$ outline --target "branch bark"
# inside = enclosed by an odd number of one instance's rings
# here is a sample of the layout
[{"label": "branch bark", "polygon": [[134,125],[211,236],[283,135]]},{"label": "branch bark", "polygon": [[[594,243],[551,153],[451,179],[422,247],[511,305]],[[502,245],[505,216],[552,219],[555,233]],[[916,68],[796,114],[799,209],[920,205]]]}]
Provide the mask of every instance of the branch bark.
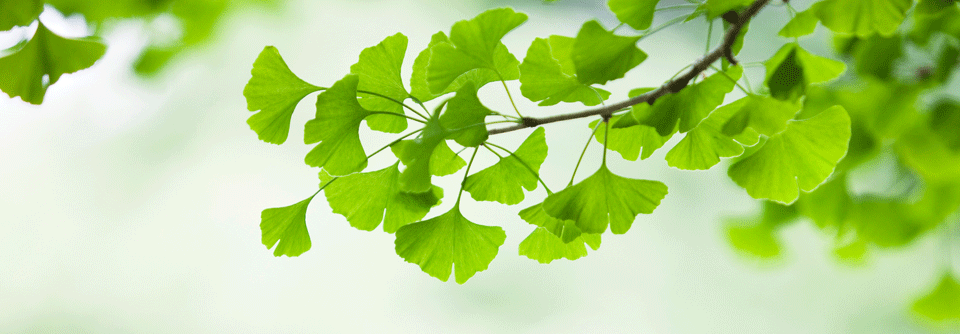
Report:
[{"label": "branch bark", "polygon": [[722,57],[731,58],[731,63],[736,63],[732,58],[732,47],[743,27],[747,23],[764,7],[768,4],[770,0],[756,0],[740,14],[736,21],[726,31],[722,44],[705,56],[693,64],[688,72],[668,82],[656,89],[646,93],[618,103],[612,104],[599,108],[590,109],[579,112],[540,118],[530,117],[524,117],[521,124],[502,128],[489,130],[490,135],[500,134],[551,123],[594,116],[600,116],[607,118],[615,112],[628,107],[642,103],[648,102],[652,104],[656,99],[666,95],[678,92],[685,87],[691,80],[704,71],[712,64]]}]

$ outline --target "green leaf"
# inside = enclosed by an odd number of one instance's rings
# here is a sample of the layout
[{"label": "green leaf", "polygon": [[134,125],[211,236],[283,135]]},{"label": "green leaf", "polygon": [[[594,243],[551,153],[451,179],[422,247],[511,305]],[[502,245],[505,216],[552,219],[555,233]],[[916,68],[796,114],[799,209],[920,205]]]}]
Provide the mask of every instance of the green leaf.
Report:
[{"label": "green leaf", "polygon": [[647,58],[647,54],[635,46],[641,37],[628,37],[618,36],[602,27],[598,21],[589,21],[582,26],[575,40],[571,56],[576,72],[577,79],[584,85],[603,84],[616,79],[623,78],[628,71],[641,63]]},{"label": "green leaf", "polygon": [[749,6],[754,0],[707,0],[705,6],[707,10],[708,18],[712,19],[725,13],[732,10],[735,10],[741,7]]},{"label": "green leaf", "polygon": [[754,224],[751,222],[732,220],[727,222],[726,232],[728,240],[735,249],[746,255],[767,260],[779,258],[782,252],[781,243],[770,226],[763,224]]},{"label": "green leaf", "polygon": [[815,4],[812,9],[823,25],[837,33],[853,34],[864,37],[877,33],[888,36],[894,33],[905,18],[906,11],[912,6],[913,0],[826,0]]},{"label": "green leaf", "polygon": [[244,89],[243,94],[246,98],[248,110],[253,111],[261,110],[249,118],[247,122],[252,130],[258,134],[259,139],[269,143],[281,144],[287,140],[292,115],[298,103],[309,94],[322,89],[302,80],[291,71],[275,47],[267,45],[253,64],[252,77]]},{"label": "green leaf", "polygon": [[356,97],[356,91],[359,77],[355,75],[348,75],[318,96],[316,118],[307,122],[305,126],[305,144],[320,143],[306,155],[305,162],[309,165],[315,167],[321,167],[333,175],[340,176],[362,171],[367,166],[367,158],[359,137],[359,128],[361,121],[372,113],[360,106]]},{"label": "green leaf", "polygon": [[18,50],[0,59],[0,89],[12,98],[19,96],[23,101],[38,105],[42,103],[47,88],[57,82],[63,74],[73,73],[88,68],[104,55],[107,46],[90,38],[80,39],[69,39],[61,37],[48,30],[43,23],[39,23],[33,38]]},{"label": "green leaf", "polygon": [[960,131],[956,130],[960,128],[960,102],[952,100],[940,100],[931,109],[928,123],[930,128],[936,135],[948,148],[954,152],[960,153]]},{"label": "green leaf", "polygon": [[459,144],[468,147],[475,147],[485,142],[489,136],[485,123],[485,117],[494,113],[482,104],[477,96],[477,88],[471,83],[467,83],[458,90],[454,98],[450,99],[446,104],[446,110],[439,118],[440,125],[452,132],[445,137],[454,140]]},{"label": "green leaf", "polygon": [[733,90],[735,83],[742,74],[742,67],[737,66],[729,68],[725,73],[717,73],[698,83],[689,86],[674,94],[667,95],[657,99],[651,108],[633,108],[633,117],[642,124],[654,127],[661,136],[666,136],[673,132],[679,121],[679,132],[687,132],[695,127],[713,110],[723,103],[725,95]]},{"label": "green leaf", "polygon": [[523,62],[519,67],[520,71],[521,93],[532,101],[541,101],[539,105],[544,106],[554,105],[560,102],[581,102],[588,106],[598,105],[611,95],[608,91],[582,84],[576,77],[576,70],[571,55],[575,41],[575,39],[568,37],[553,35],[549,39],[537,38],[531,45]]},{"label": "green leaf", "polygon": [[274,255],[278,257],[284,255],[291,257],[299,256],[311,248],[311,242],[307,228],[305,219],[307,208],[315,195],[295,204],[287,207],[267,209],[262,212],[260,226],[262,233],[262,242],[269,250],[275,246]]},{"label": "green leaf", "polygon": [[333,212],[344,216],[352,226],[360,230],[371,231],[375,229],[383,222],[383,230],[388,233],[394,233],[402,226],[421,220],[429,212],[431,208],[439,204],[443,194],[443,189],[435,186],[430,191],[422,193],[409,193],[400,191],[399,179],[400,173],[398,163],[394,165],[374,172],[352,174],[341,178],[327,186],[324,191],[328,202]]},{"label": "green leaf", "polygon": [[960,175],[955,171],[960,170],[960,151],[954,151],[942,137],[924,125],[913,128],[906,132],[893,144],[898,155],[903,162],[928,182],[947,183],[960,182]]},{"label": "green leaf", "polygon": [[448,147],[443,139],[450,133],[440,125],[440,121],[436,117],[429,120],[421,133],[416,139],[401,141],[391,146],[393,152],[406,167],[400,177],[400,190],[406,192],[419,193],[428,192],[432,188],[431,179],[432,175],[442,176],[454,173],[466,165],[466,162]]},{"label": "green leaf", "polygon": [[819,21],[814,10],[805,10],[807,11],[800,12],[781,29],[778,34],[783,37],[790,38],[794,38],[808,35],[814,32],[817,24]]},{"label": "green leaf", "polygon": [[801,106],[799,103],[788,101],[783,101],[768,97],[753,95],[749,95],[739,100],[743,104],[731,103],[741,107],[730,107],[737,109],[724,124],[722,128],[722,133],[728,136],[736,136],[742,134],[748,127],[763,135],[772,136],[783,131],[787,125],[787,121],[793,118]]},{"label": "green leaf", "polygon": [[727,173],[731,179],[746,190],[753,197],[759,199],[767,199],[784,203],[793,203],[799,197],[799,189],[808,192],[818,187],[833,171],[836,164],[846,153],[850,136],[850,119],[843,107],[835,106],[809,119],[798,121],[790,121],[785,131],[773,136],[754,154],[732,165]]},{"label": "green leaf", "polygon": [[944,275],[935,289],[926,295],[916,301],[913,305],[912,310],[923,317],[936,321],[956,320],[960,320],[960,282],[949,273],[944,274]]},{"label": "green leaf", "polygon": [[[398,33],[385,39],[377,45],[363,50],[359,57],[359,61],[350,67],[351,73],[359,76],[358,90],[367,91],[383,95],[401,102],[410,96],[403,84],[401,76],[401,70],[408,41],[405,35]],[[399,133],[407,128],[407,118],[379,114],[381,115],[370,115],[366,120],[369,127],[374,130],[391,133]],[[360,93],[360,105],[368,110],[383,111],[404,115],[403,107],[398,103],[382,97]]]},{"label": "green leaf", "polygon": [[547,197],[543,204],[543,210],[549,215],[561,220],[571,220],[585,233],[600,234],[606,231],[608,225],[614,234],[623,234],[627,232],[638,214],[651,214],[667,193],[667,188],[662,182],[626,178],[613,174],[604,163],[596,173],[577,184]]},{"label": "green leaf", "polygon": [[43,10],[43,1],[37,0],[0,0],[0,8],[4,8],[0,13],[0,31],[5,31],[17,26],[28,26],[37,19]]},{"label": "green leaf", "polygon": [[[582,235],[582,231],[576,226],[576,222],[569,220],[564,221],[553,217],[547,214],[542,208],[542,203],[537,204],[520,211],[518,215],[525,221],[530,224],[545,228],[548,231],[558,237],[565,243],[572,242]],[[597,245],[599,246],[599,241]]]},{"label": "green leaf", "polygon": [[499,227],[479,225],[469,221],[460,213],[459,202],[449,212],[431,219],[403,226],[397,231],[395,244],[397,254],[408,262],[418,264],[424,272],[445,282],[448,280],[453,265],[457,283],[462,284],[478,272],[487,269],[489,264],[496,256],[506,237],[504,231]]},{"label": "green leaf", "polygon": [[805,94],[807,85],[831,80],[836,78],[845,71],[845,65],[841,62],[817,56],[809,53],[795,43],[791,43],[784,46],[772,57],[765,63],[767,73],[765,83],[770,88],[770,92],[773,97],[783,100],[794,100]]},{"label": "green leaf", "polygon": [[839,174],[818,187],[817,189],[811,192],[801,194],[798,204],[799,211],[805,216],[809,218],[821,229],[830,228],[838,230],[844,225],[848,218],[853,204],[847,191],[846,178],[845,174]]},{"label": "green leaf", "polygon": [[[955,38],[960,38],[960,8],[956,5],[952,5],[941,8],[938,10],[930,10],[929,5],[923,5],[931,1],[921,1],[918,5],[917,10],[914,14],[912,28],[909,34],[911,39],[921,45],[926,45],[938,31]],[[940,0],[932,0],[935,2]]]},{"label": "green leaf", "polygon": [[481,87],[488,83],[501,80],[498,72],[502,74],[505,80],[511,80],[519,78],[518,61],[503,45],[496,47],[494,54],[494,63],[496,71],[485,68],[477,68],[469,70],[455,79],[442,93],[431,93],[426,77],[427,67],[432,58],[434,46],[440,44],[450,44],[449,38],[442,32],[437,32],[432,38],[428,47],[419,54],[414,63],[411,79],[411,95],[422,102],[432,100],[439,96],[455,92],[467,83],[471,83],[476,87]]},{"label": "green leaf", "polygon": [[867,199],[859,202],[852,206],[852,210],[849,214],[859,237],[872,244],[882,247],[895,247],[904,245],[915,239],[923,231],[927,219],[932,218],[924,214],[919,214],[913,204],[883,199]]},{"label": "green leaf", "polygon": [[740,156],[744,151],[743,145],[752,146],[758,142],[759,134],[751,129],[747,129],[732,137],[722,133],[722,126],[748,103],[751,99],[742,99],[719,108],[712,112],[707,118],[691,131],[667,153],[665,158],[669,166],[685,170],[704,170],[709,169],[720,162],[720,158]]},{"label": "green leaf", "polygon": [[875,35],[861,41],[857,46],[857,52],[855,68],[858,74],[865,76],[871,76],[885,80],[890,79],[895,68],[895,63],[900,59],[903,54],[903,44],[900,36],[886,37]]},{"label": "green leaf", "polygon": [[[509,32],[527,20],[527,14],[517,13],[511,8],[500,8],[487,11],[470,20],[460,21],[454,24],[451,30],[450,43],[438,43],[432,47],[432,53],[426,68],[426,79],[430,92],[436,94],[444,91],[462,75],[474,69],[486,69],[494,71],[505,80],[517,79],[519,74],[515,65],[519,63],[511,54],[506,64],[501,60],[498,64],[498,54],[506,51],[500,40]],[[500,71],[505,65],[514,68],[508,72]]]},{"label": "green leaf", "polygon": [[547,145],[545,139],[545,130],[541,127],[535,130],[520,146],[516,151],[509,155],[500,159],[497,163],[466,178],[463,189],[470,193],[471,197],[478,201],[494,201],[509,205],[519,204],[524,198],[524,188],[531,192],[538,187],[538,176],[540,167],[547,156]]},{"label": "green leaf", "polygon": [[611,10],[621,22],[629,25],[636,30],[643,30],[648,29],[651,25],[653,20],[656,7],[660,0],[608,0],[608,6]]},{"label": "green leaf", "polygon": [[[673,135],[673,132],[665,136],[661,136],[654,128],[644,125],[634,125],[632,126],[619,128],[613,127],[608,131],[605,127],[598,128],[593,137],[602,145],[607,140],[607,149],[617,152],[626,160],[635,161],[639,158],[645,159],[651,156],[655,151],[663,146]],[[629,114],[625,114],[612,117],[610,121],[611,124],[616,124],[625,118],[634,118]],[[599,120],[589,123],[591,129],[595,128]],[[608,132],[610,135],[609,139],[605,138]]]},{"label": "green leaf", "polygon": [[578,259],[587,255],[585,244],[589,244],[595,251],[599,248],[600,240],[600,235],[592,234],[585,234],[568,243],[564,243],[561,238],[548,231],[544,228],[538,227],[525,239],[519,244],[519,255],[524,256],[544,264],[548,264],[554,260],[565,258],[572,261]]}]

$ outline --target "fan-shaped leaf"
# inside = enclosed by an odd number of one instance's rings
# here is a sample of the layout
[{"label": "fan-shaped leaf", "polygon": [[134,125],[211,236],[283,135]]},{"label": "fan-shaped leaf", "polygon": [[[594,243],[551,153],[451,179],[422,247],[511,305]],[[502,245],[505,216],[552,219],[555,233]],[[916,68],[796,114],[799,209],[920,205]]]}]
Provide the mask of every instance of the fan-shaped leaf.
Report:
[{"label": "fan-shaped leaf", "polygon": [[748,129],[732,137],[722,133],[722,126],[748,103],[750,99],[740,99],[740,100],[719,108],[712,112],[707,118],[691,131],[667,153],[665,158],[669,166],[686,170],[706,170],[717,164],[722,157],[735,157],[740,155],[744,152],[743,145],[750,146],[757,144],[759,136],[754,130]]},{"label": "fan-shaped leaf", "polygon": [[649,28],[652,23],[656,7],[660,0],[608,0],[608,6],[610,9],[622,23],[629,24],[634,30],[643,30]]},{"label": "fan-shaped leaf", "polygon": [[647,58],[647,54],[635,46],[640,37],[628,37],[618,36],[602,27],[598,21],[589,21],[582,26],[576,38],[571,55],[576,71],[577,78],[583,85],[604,84],[609,81],[621,78],[631,69],[637,66]]},{"label": "fan-shaped leaf", "polygon": [[254,63],[252,71],[252,77],[244,89],[244,93],[249,111],[260,111],[249,118],[247,122],[251,128],[258,134],[259,139],[269,143],[281,144],[287,140],[292,115],[298,103],[309,94],[322,89],[302,80],[291,71],[280,55],[278,50],[272,46],[266,46]]},{"label": "fan-shaped leaf", "polygon": [[[359,61],[350,67],[351,73],[359,76],[358,90],[373,92],[393,99],[394,101],[374,95],[360,93],[360,105],[368,110],[390,112],[400,114],[404,113],[402,106],[396,102],[404,100],[410,96],[405,87],[401,78],[401,69],[408,42],[406,35],[398,33],[385,39],[377,45],[363,50],[360,54]],[[407,118],[388,115],[370,115],[366,120],[368,126],[374,130],[392,133],[399,133],[407,128]]]},{"label": "fan-shaped leaf", "polygon": [[912,6],[913,0],[825,0],[814,5],[813,10],[823,25],[837,33],[855,34],[861,36],[867,36],[877,33],[884,35],[890,35],[894,33],[905,18],[906,11]]},{"label": "fan-shaped leaf", "polygon": [[0,31],[4,31],[9,30],[16,26],[28,26],[37,19],[43,10],[43,1],[37,0],[0,0],[0,8],[4,8],[0,13]]},{"label": "fan-shaped leaf", "polygon": [[402,226],[420,220],[429,212],[431,208],[439,204],[443,194],[443,189],[435,186],[430,191],[422,193],[409,193],[400,191],[399,179],[400,173],[398,165],[394,165],[381,170],[365,173],[352,174],[341,178],[327,186],[324,191],[326,197],[333,212],[343,215],[350,223],[354,227],[361,230],[372,231],[383,222],[383,230],[388,233],[393,233]]},{"label": "fan-shaped leaf", "polygon": [[773,97],[783,100],[794,100],[805,94],[807,85],[831,80],[837,78],[845,69],[845,65],[841,62],[813,55],[803,50],[798,44],[792,43],[784,46],[772,57],[764,63],[767,71],[765,84],[770,88],[770,92]]},{"label": "fan-shaped leaf", "polygon": [[356,95],[356,89],[359,77],[355,75],[348,75],[318,96],[316,118],[307,122],[305,126],[305,136],[304,140],[306,144],[320,143],[306,155],[305,162],[310,166],[323,168],[333,175],[341,176],[361,171],[367,166],[367,158],[360,141],[359,134],[359,128],[361,121],[372,113],[359,105]]},{"label": "fan-shaped leaf", "polygon": [[262,212],[260,226],[262,233],[262,242],[268,249],[273,248],[275,244],[274,256],[285,255],[289,257],[295,257],[300,255],[307,251],[311,248],[311,243],[305,220],[306,212],[308,207],[314,196],[311,197],[291,206],[267,209]]},{"label": "fan-shaped leaf", "polygon": [[529,191],[535,190],[538,185],[538,175],[540,167],[547,156],[547,147],[545,139],[545,131],[542,127],[536,129],[520,146],[514,153],[500,159],[499,162],[466,178],[463,189],[469,192],[474,199],[480,201],[495,201],[509,205],[519,204],[524,198],[524,187]]},{"label": "fan-shaped leaf", "polygon": [[583,84],[576,79],[576,69],[571,58],[575,39],[568,37],[554,35],[547,39],[537,38],[531,45],[523,62],[520,66],[520,72],[521,91],[524,96],[533,101],[541,101],[539,105],[544,106],[554,105],[560,102],[581,102],[588,106],[598,105],[609,97],[610,93],[604,90]]}]

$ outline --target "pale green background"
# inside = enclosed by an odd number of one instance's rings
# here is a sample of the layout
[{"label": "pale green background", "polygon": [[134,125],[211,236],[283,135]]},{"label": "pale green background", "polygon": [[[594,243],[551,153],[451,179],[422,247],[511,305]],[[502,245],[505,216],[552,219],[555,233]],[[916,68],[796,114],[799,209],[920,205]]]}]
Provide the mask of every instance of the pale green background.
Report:
[{"label": "pale green background", "polygon": [[[515,207],[465,200],[464,214],[476,223],[502,226],[509,235],[494,263],[463,286],[440,282],[395,255],[392,235],[357,231],[317,197],[307,216],[314,248],[299,258],[276,258],[260,243],[259,216],[262,209],[295,203],[317,190],[317,172],[301,162],[309,147],[301,144],[303,123],[312,117],[313,95],[297,108],[289,142],[281,147],[260,142],[244,122],[249,115],[241,93],[254,59],[265,45],[276,45],[296,74],[316,85],[329,85],[347,73],[360,51],[399,31],[410,37],[405,71],[433,33],[494,6],[512,5],[532,18],[504,41],[520,59],[533,38],[552,34],[575,35],[581,23],[596,16],[610,28],[615,20],[600,2],[578,0],[549,6],[533,0],[482,2],[448,1],[294,1],[278,13],[243,12],[224,21],[216,42],[181,59],[151,81],[131,75],[130,65],[152,29],[142,22],[121,23],[106,37],[111,49],[94,68],[64,78],[49,90],[43,107],[1,97],[0,106],[0,333],[67,333],[625,333],[917,333],[931,330],[908,313],[909,304],[937,282],[942,249],[937,238],[927,238],[899,250],[873,252],[865,267],[841,266],[830,254],[832,239],[805,222],[784,230],[785,260],[760,264],[736,254],[724,239],[722,217],[751,214],[758,205],[727,179],[722,165],[708,172],[683,172],[665,166],[663,149],[645,162],[626,162],[611,153],[611,170],[624,176],[662,180],[671,192],[654,214],[640,217],[626,236],[605,236],[601,249],[580,260],[543,265],[517,255],[517,245],[532,229],[515,212],[544,198],[542,189],[529,194],[526,203]],[[668,30],[639,44],[652,56],[625,79],[609,86],[615,100],[623,99],[630,88],[657,85],[703,53],[704,24],[699,20],[681,28]],[[566,182],[589,130],[585,120],[547,126],[551,154],[542,168],[544,177],[556,191]],[[763,60],[779,47],[774,28],[787,20],[786,9],[777,7],[766,10],[752,27],[743,61]],[[500,86],[490,84],[481,93],[489,107],[506,112],[510,109]],[[528,115],[547,115],[581,109],[573,104],[538,109],[525,99],[519,106]],[[446,200],[430,216],[445,212],[452,204],[461,173],[437,181],[448,189]],[[579,177],[586,177],[598,167],[599,146],[592,146]],[[495,143],[516,147],[528,131],[495,137]],[[367,131],[363,142],[370,151],[390,138]],[[805,43],[824,55],[827,36],[821,31]],[[69,23],[47,11],[44,21],[69,33]],[[762,81],[762,69],[749,71],[755,85]],[[374,168],[388,164],[386,153],[371,163]],[[491,164],[491,157],[480,154],[477,167]],[[519,82],[509,84],[519,98]]]}]

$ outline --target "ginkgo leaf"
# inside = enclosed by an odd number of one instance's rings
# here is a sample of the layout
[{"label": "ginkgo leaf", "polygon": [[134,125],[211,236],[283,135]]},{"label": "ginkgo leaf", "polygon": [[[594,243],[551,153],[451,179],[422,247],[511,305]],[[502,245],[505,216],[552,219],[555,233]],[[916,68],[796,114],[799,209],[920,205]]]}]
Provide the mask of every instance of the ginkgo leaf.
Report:
[{"label": "ginkgo leaf", "polygon": [[801,194],[798,204],[799,211],[806,217],[813,221],[819,228],[834,228],[838,230],[847,221],[852,204],[851,199],[847,191],[846,174],[838,174],[811,192]]},{"label": "ginkgo leaf", "polygon": [[608,225],[614,234],[623,234],[627,232],[638,214],[651,214],[667,193],[667,188],[662,182],[626,178],[613,174],[604,163],[596,173],[575,185],[548,196],[542,204],[545,213],[560,220],[570,220],[576,222],[576,226],[586,233],[600,234],[606,231]]},{"label": "ginkgo leaf", "polygon": [[[644,125],[632,125],[634,126],[616,128],[612,126],[609,130],[604,127],[598,128],[593,137],[601,144],[607,143],[606,148],[619,153],[625,160],[636,161],[638,158],[645,159],[651,156],[655,151],[663,146],[673,135],[673,132],[665,136],[661,136],[654,128]],[[625,114],[612,117],[609,123],[614,124],[619,122],[624,118],[632,118],[633,116],[629,114]],[[599,120],[589,123],[591,129],[595,128]],[[609,132],[609,138],[606,137]]]},{"label": "ginkgo leaf", "polygon": [[813,33],[819,20],[816,15],[815,10],[812,9],[797,13],[795,17],[788,22],[778,33],[780,36],[788,38],[794,38],[804,36]]},{"label": "ginkgo leaf", "polygon": [[0,0],[0,8],[4,8],[0,13],[0,31],[5,31],[17,26],[28,26],[37,19],[43,10],[43,1],[37,0]]},{"label": "ginkgo leaf", "polygon": [[660,0],[608,0],[608,7],[621,22],[629,25],[636,30],[643,30],[647,29],[651,26],[656,8]]},{"label": "ginkgo leaf", "polygon": [[713,18],[721,15],[729,11],[733,10],[750,5],[754,0],[707,0],[705,4],[707,11],[708,18]]},{"label": "ginkgo leaf", "polygon": [[[432,52],[429,62],[426,67],[426,79],[430,93],[440,93],[447,89],[457,78],[471,70],[482,68],[492,70],[505,80],[513,80],[518,78],[518,71],[514,70],[513,73],[502,73],[496,61],[498,49],[505,48],[500,41],[506,34],[527,20],[527,15],[519,13],[509,8],[490,9],[470,20],[460,21],[453,25],[450,35],[450,43],[439,43],[431,47]],[[519,63],[511,54],[513,69]]]},{"label": "ginkgo leaf", "polygon": [[479,225],[469,221],[460,213],[459,202],[449,212],[431,219],[403,226],[396,233],[395,250],[407,262],[418,264],[424,272],[445,282],[449,279],[453,265],[456,282],[462,284],[478,272],[487,269],[490,262],[496,257],[499,247],[505,242],[506,234],[500,227]]},{"label": "ginkgo leaf", "polygon": [[383,230],[388,233],[394,233],[402,226],[415,222],[425,217],[431,208],[439,204],[443,194],[443,189],[433,185],[432,191],[421,193],[410,193],[400,191],[399,181],[400,173],[398,163],[381,170],[365,173],[356,173],[341,178],[329,184],[324,190],[325,195],[333,212],[344,216],[350,223],[354,227],[361,230],[371,231],[375,229],[383,222]]},{"label": "ginkgo leaf", "polygon": [[687,132],[695,127],[713,110],[723,103],[724,98],[727,93],[731,92],[742,74],[742,67],[735,66],[722,73],[717,73],[698,83],[690,85],[675,93],[657,99],[651,108],[633,108],[632,113],[634,118],[641,124],[654,127],[661,136],[666,136],[672,133],[677,127],[679,121],[679,132]]},{"label": "ginkgo leaf", "polygon": [[42,103],[47,89],[51,85],[55,84],[63,74],[73,73],[90,67],[105,54],[106,46],[99,42],[89,38],[81,39],[69,39],[58,36],[45,27],[44,23],[38,23],[38,27],[32,39],[13,53],[0,58],[0,89],[12,98],[18,96],[25,102],[38,105]]},{"label": "ginkgo leaf", "polygon": [[773,56],[764,63],[767,71],[765,83],[770,89],[770,93],[773,97],[783,100],[794,100],[805,94],[807,85],[831,80],[836,78],[844,72],[846,66],[841,62],[813,55],[803,49],[795,42],[784,46]]},{"label": "ginkgo leaf", "polygon": [[307,208],[314,197],[314,195],[302,201],[288,207],[266,209],[262,212],[260,226],[262,233],[262,242],[269,250],[275,246],[274,255],[278,257],[284,255],[291,257],[299,256],[311,248],[311,242],[305,220]]},{"label": "ginkgo leaf", "polygon": [[463,189],[470,193],[471,197],[478,201],[494,201],[509,205],[519,204],[524,198],[524,188],[531,192],[537,188],[539,171],[541,165],[547,157],[547,145],[545,139],[545,130],[541,127],[535,130],[520,146],[516,151],[509,155],[500,159],[497,163],[466,178]]},{"label": "ginkgo leaf", "polygon": [[582,232],[576,225],[576,222],[571,220],[560,220],[549,215],[542,209],[542,202],[518,212],[518,215],[525,221],[530,224],[545,228],[546,230],[560,238],[565,243],[571,242],[581,236]]},{"label": "ginkgo leaf", "polygon": [[470,83],[479,88],[488,83],[500,80],[499,72],[507,81],[519,78],[518,61],[502,44],[495,49],[493,61],[496,71],[485,68],[476,68],[468,71],[457,77],[444,91],[437,93],[431,93],[426,75],[427,67],[433,54],[432,50],[435,45],[443,43],[450,44],[449,38],[441,31],[432,36],[429,46],[419,54],[414,63],[411,78],[411,96],[422,102],[432,100],[439,96],[455,92],[465,84]]},{"label": "ginkgo leaf", "polygon": [[471,83],[467,83],[458,90],[454,98],[450,99],[446,104],[446,111],[439,118],[440,125],[452,133],[446,136],[447,139],[452,139],[462,146],[471,147],[478,146],[487,140],[489,134],[484,121],[486,116],[493,114],[493,112],[482,104],[477,96],[477,88]]},{"label": "ginkgo leaf", "polygon": [[833,171],[837,163],[846,153],[850,136],[850,118],[842,107],[836,105],[811,118],[799,121],[790,121],[783,133],[772,136],[756,153],[732,165],[728,171],[730,178],[739,185],[747,190],[748,194],[757,199],[767,199],[784,203],[793,203],[799,197],[799,189],[808,192],[818,187]]},{"label": "ginkgo leaf", "polygon": [[742,133],[749,127],[761,135],[772,136],[783,131],[787,127],[787,122],[794,117],[801,107],[799,103],[795,101],[783,101],[769,97],[754,95],[748,95],[740,100],[736,103],[730,103],[740,107],[730,107],[736,110],[723,125],[721,132],[728,136],[736,136]]},{"label": "ginkgo leaf", "polygon": [[568,243],[564,243],[559,237],[548,231],[544,228],[538,227],[525,239],[519,244],[519,255],[524,256],[544,264],[548,264],[554,260],[562,259],[575,260],[587,255],[585,244],[588,244],[592,249],[597,250],[600,244],[600,235],[592,234],[585,234]]},{"label": "ginkgo leaf", "polygon": [[532,101],[541,101],[538,105],[543,106],[555,105],[561,102],[581,102],[588,106],[598,105],[609,97],[610,92],[581,83],[576,77],[576,70],[571,56],[576,39],[568,37],[553,35],[547,39],[539,38],[535,39],[528,50],[523,62],[520,66],[521,93]]},{"label": "ginkgo leaf", "polygon": [[260,111],[249,118],[247,122],[252,130],[258,134],[259,139],[269,143],[278,144],[284,143],[288,137],[291,119],[293,113],[298,103],[309,94],[322,89],[308,83],[296,76],[289,68],[282,58],[276,47],[266,46],[254,63],[252,71],[252,77],[245,87],[243,93],[246,99],[248,111]]},{"label": "ginkgo leaf", "polygon": [[915,302],[912,307],[913,311],[922,316],[935,321],[960,320],[960,283],[951,273],[946,273],[941,279],[936,288]]},{"label": "ginkgo leaf", "polygon": [[628,37],[618,36],[607,30],[597,21],[588,21],[581,28],[575,40],[571,56],[576,72],[577,79],[584,85],[603,84],[616,79],[623,78],[628,71],[641,63],[647,58],[647,54],[635,46],[641,37]]},{"label": "ginkgo leaf", "polygon": [[[399,114],[404,114],[403,106],[395,101],[404,101],[410,96],[403,84],[401,76],[401,70],[408,41],[405,35],[398,33],[385,39],[377,45],[363,50],[360,54],[358,62],[350,67],[351,73],[359,76],[358,90],[376,93],[393,99],[394,101],[375,95],[360,93],[360,105],[368,110],[377,111],[384,111]],[[369,116],[366,120],[368,126],[374,130],[392,133],[399,133],[407,128],[407,118],[379,114]]]},{"label": "ginkgo leaf", "polygon": [[726,232],[728,240],[735,249],[744,254],[761,259],[777,259],[781,254],[782,250],[781,243],[774,230],[763,224],[752,224],[752,222],[747,222],[732,220],[727,222]]},{"label": "ginkgo leaf", "polygon": [[856,64],[854,67],[858,74],[865,76],[872,76],[884,80],[891,79],[896,63],[903,54],[903,42],[899,36],[888,37],[884,37],[880,35],[874,35],[858,42],[856,46]]},{"label": "ginkgo leaf", "polygon": [[709,169],[720,162],[720,158],[727,157],[735,157],[741,155],[744,151],[743,146],[751,146],[756,144],[760,135],[752,129],[747,129],[732,137],[722,133],[722,127],[731,117],[742,109],[745,104],[749,103],[749,99],[741,99],[719,108],[714,111],[695,128],[691,131],[667,153],[665,158],[669,166],[685,170],[704,170]]},{"label": "ginkgo leaf", "polygon": [[854,34],[860,36],[867,36],[877,33],[884,35],[892,35],[904,20],[906,11],[912,6],[913,0],[825,0],[815,4],[812,9],[823,25],[837,33]]},{"label": "ginkgo leaf", "polygon": [[372,113],[360,106],[356,97],[356,89],[359,77],[355,75],[348,75],[318,96],[316,118],[307,122],[305,126],[305,144],[320,143],[306,155],[305,162],[309,165],[315,167],[321,167],[333,175],[339,176],[346,175],[363,170],[367,164],[367,158],[359,137],[359,127],[362,120]]},{"label": "ginkgo leaf", "polygon": [[432,187],[431,180],[432,175],[442,176],[454,173],[466,165],[465,161],[449,148],[443,139],[450,133],[440,125],[440,121],[436,117],[429,120],[421,133],[416,139],[400,141],[390,147],[393,152],[406,167],[399,178],[401,192],[421,193],[429,191]]}]

